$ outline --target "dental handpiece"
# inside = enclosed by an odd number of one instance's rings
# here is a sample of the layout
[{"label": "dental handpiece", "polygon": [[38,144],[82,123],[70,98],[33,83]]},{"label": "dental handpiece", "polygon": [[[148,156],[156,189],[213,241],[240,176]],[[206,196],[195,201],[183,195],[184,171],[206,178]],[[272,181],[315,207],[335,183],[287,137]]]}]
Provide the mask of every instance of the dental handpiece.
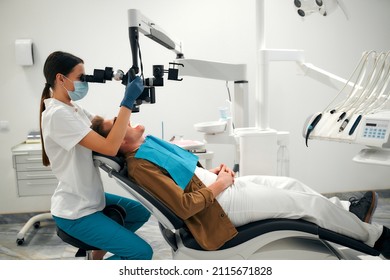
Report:
[{"label": "dental handpiece", "polygon": [[340,132],[344,131],[345,127],[348,125],[349,121],[349,119],[345,119],[339,129],[339,133]]}]

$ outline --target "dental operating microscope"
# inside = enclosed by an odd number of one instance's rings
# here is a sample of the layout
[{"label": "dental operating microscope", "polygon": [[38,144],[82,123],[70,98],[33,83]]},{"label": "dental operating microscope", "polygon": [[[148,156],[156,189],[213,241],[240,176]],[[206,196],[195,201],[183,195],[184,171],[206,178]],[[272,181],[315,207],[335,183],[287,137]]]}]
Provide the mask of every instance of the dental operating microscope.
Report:
[{"label": "dental operating microscope", "polygon": [[105,67],[105,69],[94,69],[93,75],[82,75],[80,79],[90,83],[104,83],[112,80],[121,81],[124,86],[138,74],[143,79],[144,87],[143,91],[133,105],[132,112],[136,113],[140,111],[140,105],[144,103],[148,103],[152,104],[156,102],[155,87],[160,87],[164,86],[164,73],[168,73],[168,80],[172,80],[181,81],[178,77],[178,71],[177,67],[179,64],[172,62],[169,63],[169,69],[165,70],[163,65],[153,65],[153,78],[146,78],[144,77],[142,60],[139,39],[140,33],[153,40],[163,46],[173,51],[177,54],[177,58],[183,57],[181,50],[181,45],[178,45],[165,34],[159,30],[159,27],[150,20],[141,14],[138,10],[130,9],[128,12],[128,17],[129,27],[128,29],[132,60],[132,65],[126,74],[121,70],[115,70],[111,67]]}]

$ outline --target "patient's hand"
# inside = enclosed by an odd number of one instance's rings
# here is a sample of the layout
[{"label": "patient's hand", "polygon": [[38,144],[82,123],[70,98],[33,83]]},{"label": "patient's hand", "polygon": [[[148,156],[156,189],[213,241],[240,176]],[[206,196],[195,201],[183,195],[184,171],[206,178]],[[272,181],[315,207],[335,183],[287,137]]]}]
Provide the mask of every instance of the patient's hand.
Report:
[{"label": "patient's hand", "polygon": [[220,164],[220,166],[214,168],[209,170],[211,172],[218,175],[221,171],[222,168],[224,168],[224,172],[226,172],[230,174],[231,176],[235,177],[235,175],[234,171],[229,168],[229,167],[224,164]]},{"label": "patient's hand", "polygon": [[232,172],[229,168],[224,165],[222,165],[220,170],[218,174],[217,181],[219,181],[223,182],[226,187],[228,187],[234,183],[234,172]]},{"label": "patient's hand", "polygon": [[218,175],[216,181],[209,186],[208,189],[211,190],[214,196],[215,197],[223,191],[234,183],[234,174],[232,177],[232,173],[231,170],[224,165],[221,165],[220,167],[213,169]]}]

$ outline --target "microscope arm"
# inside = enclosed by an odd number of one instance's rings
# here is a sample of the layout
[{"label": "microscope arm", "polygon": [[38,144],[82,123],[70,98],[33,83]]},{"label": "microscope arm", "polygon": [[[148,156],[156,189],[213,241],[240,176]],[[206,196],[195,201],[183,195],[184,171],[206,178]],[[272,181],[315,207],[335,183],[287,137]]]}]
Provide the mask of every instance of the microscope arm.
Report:
[{"label": "microscope arm", "polygon": [[242,81],[247,80],[247,68],[246,64],[233,64],[202,60],[194,59],[178,59],[174,62],[182,66],[180,69],[180,76],[188,76],[204,78],[226,81]]},{"label": "microscope arm", "polygon": [[139,32],[163,46],[177,54],[177,58],[181,58],[183,56],[181,48],[181,43],[177,43],[168,36],[161,28],[148,18],[143,15],[139,10],[135,9],[129,9],[128,12],[129,37],[131,49],[132,50],[133,68],[137,74],[138,73],[139,67],[138,63],[139,41]]}]

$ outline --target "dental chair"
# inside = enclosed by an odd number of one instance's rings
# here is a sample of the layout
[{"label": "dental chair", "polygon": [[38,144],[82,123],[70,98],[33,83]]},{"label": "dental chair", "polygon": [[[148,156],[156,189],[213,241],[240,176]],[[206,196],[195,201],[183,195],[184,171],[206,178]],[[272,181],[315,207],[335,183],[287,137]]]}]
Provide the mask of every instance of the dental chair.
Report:
[{"label": "dental chair", "polygon": [[94,158],[95,165],[103,170],[131,195],[147,208],[154,217],[158,220],[161,233],[171,248],[173,259],[219,259],[264,259],[273,260],[278,259],[287,260],[298,259],[302,260],[315,259],[361,259],[367,256],[379,256],[380,253],[362,242],[320,227],[312,223],[303,220],[281,219],[271,219],[254,222],[237,228],[238,234],[216,251],[208,251],[201,248],[187,228],[183,220],[176,215],[159,200],[153,196],[146,190],[135,183],[127,177],[127,169],[123,159],[116,157],[109,157],[95,153]]}]

